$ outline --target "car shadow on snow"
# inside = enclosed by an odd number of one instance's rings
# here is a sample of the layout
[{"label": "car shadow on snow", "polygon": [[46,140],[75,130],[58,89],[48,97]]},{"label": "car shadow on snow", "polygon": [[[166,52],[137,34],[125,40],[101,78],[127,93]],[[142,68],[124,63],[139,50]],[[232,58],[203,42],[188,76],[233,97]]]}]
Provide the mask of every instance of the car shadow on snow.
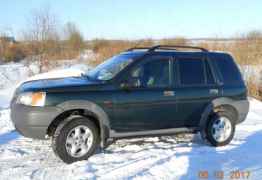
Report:
[{"label": "car shadow on snow", "polygon": [[[102,177],[106,176],[107,172],[110,174],[113,171],[117,173],[127,167],[153,158],[153,160],[140,169],[130,173],[127,179],[150,174],[150,170],[155,167],[168,165],[168,162],[174,161],[173,157],[179,158],[180,157],[185,157],[188,159],[187,164],[186,173],[178,179],[199,179],[199,171],[208,171],[209,179],[215,179],[214,173],[220,171],[224,172],[225,179],[230,179],[229,175],[231,171],[235,170],[246,171],[251,171],[251,178],[261,177],[262,167],[261,159],[262,159],[261,149],[262,145],[262,131],[257,131],[246,137],[234,140],[230,145],[223,147],[216,148],[206,145],[201,139],[199,135],[195,135],[190,141],[186,140],[179,140],[174,137],[161,137],[157,139],[151,138],[147,138],[132,140],[122,140],[113,144],[111,148],[106,149],[102,155],[101,153],[95,155],[102,161],[96,163],[96,157],[93,162],[87,161],[87,171],[91,171],[96,175]],[[8,143],[19,138],[20,136],[17,131],[11,131],[0,135],[0,146]],[[162,152],[169,151],[166,156],[158,157],[156,155],[153,151],[165,150]],[[113,159],[109,158],[111,155],[122,156],[126,158],[124,161],[120,158]],[[108,168],[108,170],[101,172],[98,167],[101,165]],[[189,147],[189,151],[179,150],[179,148],[184,149]],[[173,179],[177,177],[172,177],[172,173],[167,176]],[[109,162],[101,160],[109,159]],[[163,171],[162,175],[166,173]],[[148,154],[144,152],[149,152]]]},{"label": "car shadow on snow", "polygon": [[208,172],[208,179],[219,179],[216,175],[218,173],[222,173],[224,177],[220,179],[231,179],[232,171],[246,172],[250,172],[251,176],[250,179],[258,178],[262,176],[262,165],[261,161],[262,157],[261,151],[262,145],[262,131],[257,131],[243,139],[242,139],[240,143],[236,143],[233,141],[230,145],[223,147],[213,148],[215,147],[204,147],[200,148],[193,144],[191,152],[187,153],[188,160],[188,164],[187,173],[180,179],[199,179],[200,174],[198,173],[204,172]]},{"label": "car shadow on snow", "polygon": [[[183,152],[179,153],[177,150],[180,148],[182,149],[187,148],[191,148],[192,142],[192,135],[190,139],[186,138],[184,139],[180,137],[174,136],[165,136],[161,137],[144,138],[132,139],[125,139],[117,141],[114,143],[101,153],[101,151],[97,151],[95,156],[97,156],[96,160],[92,160],[87,162],[87,167],[86,171],[90,173],[90,168],[92,169],[92,173],[99,177],[103,177],[114,174],[118,174],[118,172],[127,173],[124,179],[131,179],[138,176],[142,176],[148,174],[151,168],[164,165],[175,157],[180,156],[187,155]],[[148,164],[142,167],[137,171],[134,171],[129,173],[125,172],[132,166],[133,167],[142,163],[146,161]],[[193,139],[194,143],[198,146],[202,146],[204,144],[198,139]],[[106,169],[101,172],[100,169],[96,168],[103,165]],[[159,157],[160,154],[165,156]],[[99,161],[96,161],[98,157]],[[168,151],[168,153],[164,152]]]},{"label": "car shadow on snow", "polygon": [[[262,145],[262,131],[258,131],[244,138],[234,140],[227,146],[215,148],[205,144],[201,139],[199,135],[195,135],[191,141],[181,141],[177,142],[174,137],[163,137],[156,141],[144,138],[144,139],[136,141],[121,141],[120,143],[116,143],[114,148],[109,148],[104,151],[105,155],[123,155],[138,154],[141,152],[146,156],[139,156],[137,157],[132,155],[123,161],[114,160],[106,163],[113,168],[111,168],[105,172],[111,173],[112,171],[117,172],[125,169],[125,167],[153,158],[153,161],[137,171],[129,174],[127,179],[150,174],[151,168],[168,165],[169,162],[174,160],[173,158],[185,157],[188,159],[186,167],[186,173],[181,177],[172,176],[170,173],[166,175],[173,179],[179,178],[180,179],[199,179],[199,173],[204,171],[208,172],[209,179],[216,179],[215,172],[224,173],[224,179],[230,179],[230,173],[237,170],[247,172],[247,171],[251,172],[252,179],[255,177],[261,177],[262,167],[261,159],[262,159],[261,149]],[[148,156],[143,153],[149,150],[170,150],[175,151],[160,158],[148,154]],[[95,162],[89,163],[88,161],[88,165],[93,166],[93,172],[99,176],[102,177],[108,173],[103,173],[99,174],[99,169],[96,169],[96,165],[101,165]],[[140,146],[136,149],[130,148],[130,146]],[[189,151],[184,151],[185,148],[189,148]],[[183,149],[180,152],[179,148]],[[163,171],[162,175],[166,173]],[[179,168],[177,171],[181,171]]]},{"label": "car shadow on snow", "polygon": [[6,133],[0,134],[0,145],[3,145],[9,143],[9,142],[14,140],[20,137],[19,133],[17,131],[13,130],[14,131],[10,131]]}]

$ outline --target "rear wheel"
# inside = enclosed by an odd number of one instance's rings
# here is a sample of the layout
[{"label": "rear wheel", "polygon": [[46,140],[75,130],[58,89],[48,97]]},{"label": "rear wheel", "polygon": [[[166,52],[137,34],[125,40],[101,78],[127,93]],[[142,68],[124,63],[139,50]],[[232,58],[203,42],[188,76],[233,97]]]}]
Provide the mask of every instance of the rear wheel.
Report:
[{"label": "rear wheel", "polygon": [[71,163],[76,161],[85,160],[93,154],[97,147],[99,143],[98,129],[94,123],[87,118],[78,116],[71,118],[67,119],[58,126],[52,139],[52,146],[54,151],[59,157],[61,159],[66,163]]},{"label": "rear wheel", "polygon": [[235,131],[235,121],[231,113],[227,112],[217,112],[217,113],[211,116],[206,127],[206,140],[213,146],[223,146],[229,144],[233,138]]}]

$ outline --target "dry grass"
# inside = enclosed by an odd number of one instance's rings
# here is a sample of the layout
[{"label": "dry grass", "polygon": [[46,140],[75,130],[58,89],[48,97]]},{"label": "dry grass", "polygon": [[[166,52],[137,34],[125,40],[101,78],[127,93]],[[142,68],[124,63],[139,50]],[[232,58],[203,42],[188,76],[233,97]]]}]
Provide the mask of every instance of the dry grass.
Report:
[{"label": "dry grass", "polygon": [[248,88],[248,92],[249,96],[252,96],[259,99],[262,99],[262,97],[259,90],[259,85],[253,82],[251,78],[246,82]]},{"label": "dry grass", "polygon": [[[210,50],[221,51],[225,51],[231,53],[239,65],[253,65],[255,66],[262,65],[262,33],[260,33],[256,31],[252,31],[252,32],[246,34],[241,37],[229,42],[225,42],[217,41],[207,43],[203,43],[197,44]],[[249,94],[251,96],[253,96],[257,98],[262,99],[261,95],[262,95],[260,92],[259,94],[259,88],[261,92],[262,91],[261,86],[262,88],[261,79],[259,83],[253,79],[256,79],[254,78],[249,78],[246,83],[248,88]],[[257,75],[261,77],[262,71],[261,73]]]},{"label": "dry grass", "polygon": [[[210,50],[219,51],[224,51],[228,52],[232,54],[236,60],[238,64],[243,65],[262,65],[262,36],[256,34],[251,36],[252,32],[244,36],[228,42],[219,41],[219,39],[216,41],[197,44],[199,46],[206,48]],[[186,45],[190,44],[187,39],[182,38],[163,39],[156,42],[152,40],[130,41],[120,41],[100,40],[96,40],[92,42],[93,46],[91,47],[95,52],[100,55],[91,63],[98,64],[102,62],[106,59],[126,49],[133,47],[151,46],[155,44],[176,45]],[[261,85],[256,82],[251,78],[246,82],[249,91],[249,95],[253,96],[257,98],[261,98],[259,92],[259,88]]]},{"label": "dry grass", "polygon": [[151,46],[155,43],[152,40],[148,39],[136,41],[132,41],[116,40],[111,40],[95,39],[97,40],[93,40],[90,44],[91,44],[90,48],[93,49],[94,52],[98,54],[97,58],[92,61],[93,64],[98,64],[102,62],[112,56],[133,47],[144,47]]},{"label": "dry grass", "polygon": [[143,39],[135,41],[114,40],[106,40],[100,39],[94,40],[90,43],[92,44],[90,48],[94,50],[93,51],[99,55],[92,63],[94,64],[98,64],[102,62],[106,59],[113,56],[114,55],[119,53],[130,48],[137,47],[149,47],[157,44],[168,45],[186,45],[188,41],[184,38],[180,37],[179,38],[161,39],[163,40],[155,41],[151,39]]}]

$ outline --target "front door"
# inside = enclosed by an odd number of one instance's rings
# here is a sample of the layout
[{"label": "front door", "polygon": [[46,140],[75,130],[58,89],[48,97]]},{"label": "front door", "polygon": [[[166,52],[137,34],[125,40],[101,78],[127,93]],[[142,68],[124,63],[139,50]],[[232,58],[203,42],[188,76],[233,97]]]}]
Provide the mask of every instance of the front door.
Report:
[{"label": "front door", "polygon": [[129,87],[125,89],[119,88],[114,96],[114,118],[112,125],[117,132],[127,132],[171,128],[175,127],[176,101],[174,92],[171,86],[171,73],[172,67],[171,65],[172,61],[170,56],[152,56],[147,58],[131,69],[131,70],[126,76],[126,81]]}]

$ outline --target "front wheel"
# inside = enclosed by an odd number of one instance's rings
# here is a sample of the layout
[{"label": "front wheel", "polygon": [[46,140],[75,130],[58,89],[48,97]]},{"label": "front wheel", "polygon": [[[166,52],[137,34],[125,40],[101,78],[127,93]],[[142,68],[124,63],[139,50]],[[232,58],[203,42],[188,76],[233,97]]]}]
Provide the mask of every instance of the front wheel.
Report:
[{"label": "front wheel", "polygon": [[206,127],[206,140],[213,146],[222,146],[226,145],[230,143],[234,136],[235,130],[235,122],[233,117],[230,113],[226,112],[217,112],[217,113],[210,117],[210,118]]},{"label": "front wheel", "polygon": [[52,139],[52,147],[54,151],[59,157],[61,159],[66,163],[71,163],[76,161],[85,160],[94,153],[95,150],[99,143],[98,131],[96,125],[91,121],[87,118],[83,117],[73,117],[75,118],[71,118],[67,119],[58,126]]}]

